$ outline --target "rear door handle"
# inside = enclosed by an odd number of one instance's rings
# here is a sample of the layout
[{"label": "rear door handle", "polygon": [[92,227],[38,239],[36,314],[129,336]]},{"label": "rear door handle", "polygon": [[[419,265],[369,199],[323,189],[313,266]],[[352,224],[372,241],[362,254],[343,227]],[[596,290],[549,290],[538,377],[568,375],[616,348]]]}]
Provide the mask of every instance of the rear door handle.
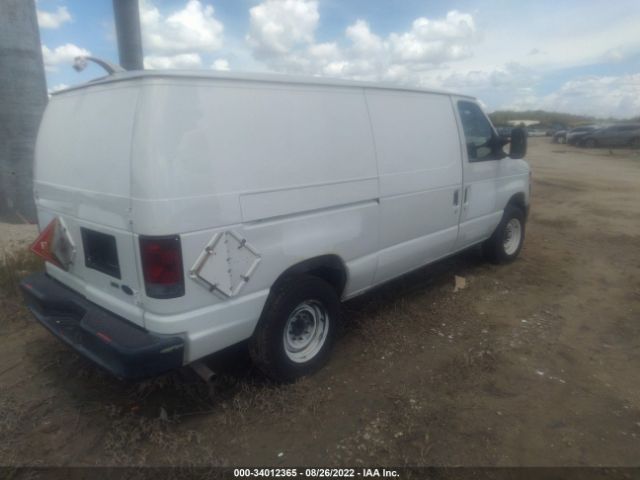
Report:
[{"label": "rear door handle", "polygon": [[457,207],[459,204],[459,189],[457,189],[454,191],[453,198],[453,205]]},{"label": "rear door handle", "polygon": [[470,187],[468,186],[464,188],[463,203],[464,205],[468,204],[469,196],[469,191]]}]

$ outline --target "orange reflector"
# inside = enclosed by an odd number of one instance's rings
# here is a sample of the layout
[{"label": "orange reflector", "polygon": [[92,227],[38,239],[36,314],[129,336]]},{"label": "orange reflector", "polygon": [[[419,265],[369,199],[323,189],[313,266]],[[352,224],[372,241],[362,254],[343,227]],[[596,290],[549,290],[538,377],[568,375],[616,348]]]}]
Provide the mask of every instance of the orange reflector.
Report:
[{"label": "orange reflector", "polygon": [[52,248],[53,246],[54,240],[59,223],[57,218],[54,218],[41,232],[40,234],[30,247],[30,251],[53,264],[62,268],[64,268],[61,262],[57,258],[53,252]]}]

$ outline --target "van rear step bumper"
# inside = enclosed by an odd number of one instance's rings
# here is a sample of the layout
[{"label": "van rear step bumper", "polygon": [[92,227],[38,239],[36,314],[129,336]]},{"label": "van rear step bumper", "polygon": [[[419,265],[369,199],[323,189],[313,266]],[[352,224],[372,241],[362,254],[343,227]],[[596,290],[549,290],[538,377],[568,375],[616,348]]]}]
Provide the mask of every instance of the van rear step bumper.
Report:
[{"label": "van rear step bumper", "polygon": [[52,333],[80,353],[119,378],[126,379],[140,379],[149,377],[183,366],[184,340],[178,336],[169,336],[153,334],[102,308],[42,272],[31,275],[20,282],[20,286],[28,307],[38,321]]}]

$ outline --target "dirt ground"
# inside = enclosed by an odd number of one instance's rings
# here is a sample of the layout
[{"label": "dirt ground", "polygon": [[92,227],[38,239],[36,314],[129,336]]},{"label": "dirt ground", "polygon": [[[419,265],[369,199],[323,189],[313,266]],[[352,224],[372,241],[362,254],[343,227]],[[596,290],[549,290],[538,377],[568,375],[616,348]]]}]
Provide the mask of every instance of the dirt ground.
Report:
[{"label": "dirt ground", "polygon": [[[639,152],[577,149],[531,138],[529,158],[534,173],[532,212],[521,258],[509,266],[490,266],[473,250],[407,276],[344,305],[345,331],[328,366],[318,374],[289,386],[270,385],[250,365],[242,345],[208,361],[221,374],[211,388],[183,371],[142,383],[125,384],[111,378],[77,356],[30,319],[12,292],[0,301],[0,464],[59,465],[359,465],[578,466],[583,465],[640,466],[640,157]],[[454,274],[465,278],[467,287],[454,293]]]},{"label": "dirt ground", "polygon": [[4,262],[5,256],[13,253],[28,246],[33,241],[37,235],[37,226],[30,224],[16,224],[0,223],[0,262]]}]

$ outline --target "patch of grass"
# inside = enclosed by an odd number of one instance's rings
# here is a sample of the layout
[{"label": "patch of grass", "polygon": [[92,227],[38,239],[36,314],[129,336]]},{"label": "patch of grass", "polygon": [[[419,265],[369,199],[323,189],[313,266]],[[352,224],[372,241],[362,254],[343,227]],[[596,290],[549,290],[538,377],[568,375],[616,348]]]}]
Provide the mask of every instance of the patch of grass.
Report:
[{"label": "patch of grass", "polygon": [[[224,451],[211,448],[211,439],[233,431],[237,435],[229,438],[237,446],[242,445],[240,431],[247,428],[270,428],[270,424],[286,417],[295,418],[312,418],[322,412],[332,395],[330,389],[320,389],[313,379],[303,379],[291,385],[277,385],[259,378],[216,377],[211,385],[200,381],[190,383],[175,373],[125,387],[120,396],[104,407],[104,414],[110,421],[103,441],[104,463],[108,465],[148,466],[167,465],[187,467],[197,465],[229,465]],[[213,426],[213,431],[208,431],[208,426]]]},{"label": "patch of grass", "polygon": [[20,280],[29,274],[44,268],[42,260],[32,253],[28,251],[22,251],[12,254],[5,254],[0,257],[0,297],[4,297],[9,298],[19,296],[19,284]]},{"label": "patch of grass", "polygon": [[315,416],[331,395],[327,389],[320,389],[315,381],[309,378],[303,378],[295,383],[288,385],[280,385],[261,382],[242,381],[238,384],[235,394],[229,403],[225,402],[221,405],[225,413],[225,422],[231,424],[238,424],[253,423],[258,419],[279,417],[308,415]]},{"label": "patch of grass", "polygon": [[106,435],[104,447],[108,457],[115,465],[144,465],[148,460],[149,448],[144,448],[150,444],[168,452],[176,451],[177,441],[176,435],[172,435],[169,426],[170,420],[158,417],[153,419],[137,416],[128,412],[124,412],[115,406],[111,406],[107,408],[111,423],[111,428]]},{"label": "patch of grass", "polygon": [[18,325],[14,322],[20,319],[24,320],[28,317],[25,316],[26,310],[23,305],[22,298],[19,288],[19,282],[25,277],[31,273],[43,269],[43,261],[30,252],[26,251],[11,254],[0,252],[0,326],[5,327],[9,325]]},{"label": "patch of grass", "polygon": [[8,466],[17,462],[15,456],[11,450],[11,438],[18,433],[20,425],[27,413],[24,402],[19,401],[16,397],[9,394],[4,393],[0,398],[0,464]]}]

